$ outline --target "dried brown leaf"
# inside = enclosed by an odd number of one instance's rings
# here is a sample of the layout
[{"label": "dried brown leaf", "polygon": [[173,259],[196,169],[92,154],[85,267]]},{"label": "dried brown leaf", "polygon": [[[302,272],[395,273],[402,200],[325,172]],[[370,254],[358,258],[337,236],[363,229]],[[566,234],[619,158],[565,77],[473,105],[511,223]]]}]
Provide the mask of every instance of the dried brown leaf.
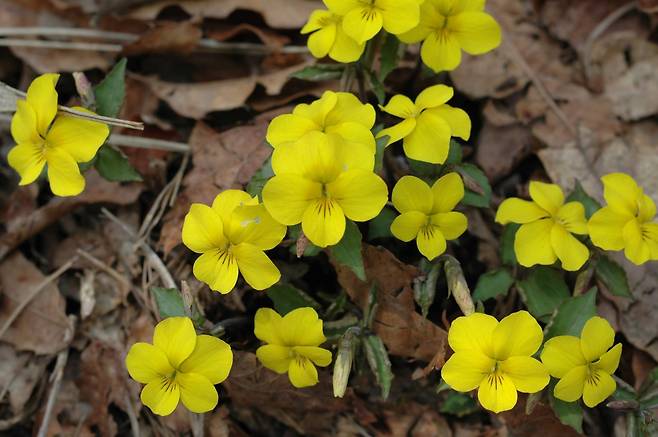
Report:
[{"label": "dried brown leaf", "polygon": [[202,32],[198,25],[189,21],[182,22],[157,22],[155,27],[140,36],[139,39],[125,46],[122,53],[127,56],[133,56],[146,53],[174,53],[183,54],[191,52],[198,44],[202,36]]}]

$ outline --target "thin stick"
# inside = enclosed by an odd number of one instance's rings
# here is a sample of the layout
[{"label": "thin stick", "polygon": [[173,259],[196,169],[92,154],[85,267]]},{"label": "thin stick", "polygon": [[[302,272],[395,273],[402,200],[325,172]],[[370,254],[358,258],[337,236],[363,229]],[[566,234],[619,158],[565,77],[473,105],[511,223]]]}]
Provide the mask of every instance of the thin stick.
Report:
[{"label": "thin stick", "polygon": [[75,28],[53,27],[0,27],[0,36],[4,37],[19,36],[55,36],[67,38],[68,37],[81,37],[93,39],[100,39],[127,42],[131,42],[138,38],[136,35],[126,33],[105,31],[88,28]]},{"label": "thin stick", "polygon": [[168,151],[185,153],[190,151],[189,145],[185,143],[149,138],[118,134],[111,134],[107,142],[114,145],[146,149],[151,149]]},{"label": "thin stick", "polygon": [[115,44],[92,43],[80,42],[49,41],[45,40],[32,40],[9,38],[2,38],[0,41],[0,46],[11,47],[25,47],[47,49],[74,50],[116,53],[120,52],[124,49],[121,45]]},{"label": "thin stick", "polygon": [[9,316],[0,330],[0,337],[1,339],[11,325],[33,299],[34,300],[45,287],[55,280],[65,272],[72,267],[72,266],[77,260],[79,256],[75,256],[46,278],[39,284],[28,294],[27,298],[20,302],[19,304]]},{"label": "thin stick", "polygon": [[132,283],[126,279],[126,278],[113,268],[83,249],[78,248],[76,253],[86,259],[97,268],[105,272],[114,278],[125,287],[126,291],[130,291],[132,287]]}]

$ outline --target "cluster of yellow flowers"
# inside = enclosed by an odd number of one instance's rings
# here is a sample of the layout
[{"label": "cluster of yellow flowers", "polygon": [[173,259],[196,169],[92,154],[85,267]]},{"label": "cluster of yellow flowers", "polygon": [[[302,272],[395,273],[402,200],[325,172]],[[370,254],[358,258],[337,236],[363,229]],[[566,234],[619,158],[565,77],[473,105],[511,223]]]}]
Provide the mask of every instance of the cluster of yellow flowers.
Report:
[{"label": "cluster of yellow flowers", "polygon": [[472,55],[481,55],[494,49],[501,43],[501,29],[497,22],[488,14],[484,12],[485,0],[323,0],[328,10],[315,10],[302,30],[303,34],[310,34],[308,41],[309,50],[317,58],[328,56],[336,61],[344,63],[356,62],[362,56],[367,41],[371,40],[383,29],[408,44],[421,43],[421,58],[426,65],[436,72],[454,70],[461,62],[462,50]]},{"label": "cluster of yellow flowers", "polygon": [[558,336],[546,341],[540,356],[541,362],[533,357],[542,345],[543,332],[536,320],[526,311],[518,311],[504,318],[499,323],[494,317],[480,313],[475,313],[457,318],[452,324],[449,331],[449,344],[454,353],[442,368],[442,378],[453,389],[464,393],[478,389],[478,399],[483,407],[497,413],[512,409],[517,403],[517,392],[537,393],[549,384],[549,375],[560,379],[554,389],[554,397],[571,403],[582,397],[587,406],[594,407],[614,393],[617,385],[611,376],[617,369],[621,354],[621,344],[614,345],[614,331],[605,319],[594,317],[587,321],[579,338],[572,336]]}]

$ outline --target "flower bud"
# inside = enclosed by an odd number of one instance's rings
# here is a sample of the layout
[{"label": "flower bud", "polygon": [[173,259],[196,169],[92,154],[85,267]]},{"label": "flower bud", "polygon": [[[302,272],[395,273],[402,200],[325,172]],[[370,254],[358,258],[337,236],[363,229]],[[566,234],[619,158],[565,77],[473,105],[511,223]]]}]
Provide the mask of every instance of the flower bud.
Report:
[{"label": "flower bud", "polygon": [[344,396],[347,386],[352,366],[354,351],[355,339],[354,329],[350,327],[341,338],[339,342],[339,346],[334,366],[333,377],[333,388],[334,396],[341,398]]}]

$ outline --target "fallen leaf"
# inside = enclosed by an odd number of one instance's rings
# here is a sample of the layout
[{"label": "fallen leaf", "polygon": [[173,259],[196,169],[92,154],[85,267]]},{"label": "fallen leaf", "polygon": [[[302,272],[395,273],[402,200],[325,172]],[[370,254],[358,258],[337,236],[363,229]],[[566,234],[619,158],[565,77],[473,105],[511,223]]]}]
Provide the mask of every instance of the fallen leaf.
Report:
[{"label": "fallen leaf", "polygon": [[581,435],[571,427],[567,425],[562,424],[555,415],[550,407],[541,403],[537,404],[530,414],[526,414],[525,407],[527,395],[520,395],[519,400],[513,410],[501,413],[497,416],[501,421],[506,429],[501,432],[510,437],[522,437],[539,435],[569,437],[578,437]]},{"label": "fallen leaf", "polygon": [[207,32],[207,37],[221,41],[226,41],[235,37],[243,33],[250,33],[258,37],[266,46],[280,48],[290,41],[290,38],[265,28],[255,26],[248,23],[239,23],[241,24],[212,29]]},{"label": "fallen leaf", "polygon": [[527,128],[523,126],[517,125],[501,127],[497,127],[490,123],[485,123],[479,135],[478,140],[475,159],[477,164],[481,167],[491,182],[493,183],[502,177],[507,175],[526,157],[530,154],[532,138]]},{"label": "fallen leaf", "polygon": [[606,87],[606,95],[611,100],[612,104],[611,108],[614,113],[624,120],[635,121],[658,113],[658,57],[654,57],[636,63],[623,75]]},{"label": "fallen leaf", "polygon": [[[437,368],[444,363],[447,340],[447,333],[442,329],[416,312],[413,295],[413,280],[421,274],[415,267],[407,265],[399,261],[386,249],[364,244],[363,255],[366,277],[376,284],[378,304],[373,326],[374,332],[382,338],[390,354],[435,363]],[[354,302],[362,308],[366,306],[371,287],[370,283],[359,280],[350,269],[334,262],[339,282]]]},{"label": "fallen leaf", "polygon": [[10,345],[0,344],[0,388],[7,390],[11,409],[14,414],[21,412],[32,395],[35,388],[42,378],[46,371],[46,367],[50,361],[52,357],[40,357],[28,352],[17,352]]},{"label": "fallen leaf", "polygon": [[190,21],[185,21],[181,22],[156,22],[155,27],[140,35],[138,40],[123,47],[123,54],[127,56],[133,56],[146,53],[172,53],[185,54],[190,52],[197,47],[198,43],[202,37],[202,32],[198,25]]}]

